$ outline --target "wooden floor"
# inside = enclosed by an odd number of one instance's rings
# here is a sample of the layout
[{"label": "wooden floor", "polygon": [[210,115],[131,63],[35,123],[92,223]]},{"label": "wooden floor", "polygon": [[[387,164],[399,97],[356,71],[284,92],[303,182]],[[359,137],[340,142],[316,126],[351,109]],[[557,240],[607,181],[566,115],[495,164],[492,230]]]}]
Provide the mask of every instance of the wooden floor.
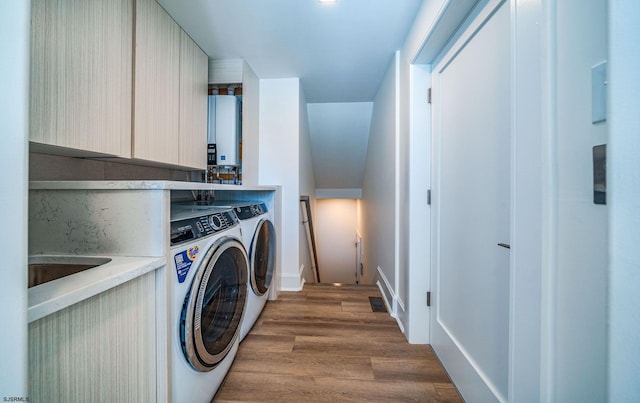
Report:
[{"label": "wooden floor", "polygon": [[254,327],[241,344],[234,362],[223,384],[214,398],[214,402],[392,402],[463,402],[429,346],[408,344],[398,327],[396,321],[386,313],[373,313],[368,296],[381,296],[376,286],[306,285],[301,293],[283,292],[277,301],[269,301]]}]

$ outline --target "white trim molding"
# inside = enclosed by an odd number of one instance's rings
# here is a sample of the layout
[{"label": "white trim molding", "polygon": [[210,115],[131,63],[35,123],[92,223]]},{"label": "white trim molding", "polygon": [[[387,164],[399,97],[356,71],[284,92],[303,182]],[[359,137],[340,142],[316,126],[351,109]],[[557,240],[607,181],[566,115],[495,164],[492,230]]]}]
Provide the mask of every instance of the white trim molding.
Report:
[{"label": "white trim molding", "polygon": [[302,290],[305,282],[305,280],[302,274],[304,269],[304,264],[302,264],[297,274],[287,273],[282,273],[281,278],[281,291],[292,291],[296,292]]},{"label": "white trim molding", "polygon": [[391,317],[395,319],[402,333],[406,335],[405,328],[398,315],[398,307],[401,307],[404,317],[405,307],[404,302],[397,296],[383,272],[381,268],[378,265],[377,270],[379,279],[376,284],[380,290],[385,305]]},{"label": "white trim molding", "polygon": [[396,320],[401,331],[405,336],[408,340],[408,335],[406,331],[405,332],[405,327],[403,323],[403,319],[406,320],[407,313],[406,310],[405,305],[401,297],[397,297],[395,298],[396,306]]},{"label": "white trim molding", "polygon": [[387,289],[383,287],[382,283],[378,280],[376,284],[380,290],[383,300],[384,303],[387,310],[393,318],[395,315],[393,312],[392,305],[389,301],[387,297],[387,292],[391,292],[391,290],[387,290]]},{"label": "white trim molding", "polygon": [[[395,301],[396,297],[394,291],[391,286],[380,266],[378,266],[377,271],[379,279],[376,283],[380,290],[387,309],[390,313],[392,317],[396,317],[395,310]],[[382,280],[382,283],[379,281]]]},{"label": "white trim molding", "polygon": [[346,188],[342,189],[334,188],[317,188],[316,191],[316,199],[362,199],[362,188]]},{"label": "white trim molding", "polygon": [[511,0],[511,114],[512,133],[511,156],[511,244],[518,246],[511,249],[510,258],[509,346],[508,401],[542,401],[540,393],[541,355],[541,332],[532,332],[531,329],[543,329],[545,325],[541,321],[541,305],[542,280],[548,273],[544,273],[543,262],[545,232],[543,228],[546,224],[543,212],[543,207],[545,174],[543,159],[544,147],[548,133],[541,118],[544,114],[543,106],[548,104],[543,95],[545,49],[542,2],[534,1]]}]

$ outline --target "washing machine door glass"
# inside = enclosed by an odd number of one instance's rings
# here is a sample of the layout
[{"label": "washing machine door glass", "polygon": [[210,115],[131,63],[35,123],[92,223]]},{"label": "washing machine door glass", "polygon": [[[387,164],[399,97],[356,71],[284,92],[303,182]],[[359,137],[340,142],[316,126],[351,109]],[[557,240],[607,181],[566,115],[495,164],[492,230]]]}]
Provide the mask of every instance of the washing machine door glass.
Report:
[{"label": "washing machine door glass", "polygon": [[226,238],[217,242],[209,248],[195,277],[189,294],[185,300],[182,317],[181,336],[185,356],[194,369],[201,371],[210,371],[224,358],[231,349],[238,335],[242,316],[245,308],[248,261],[246,253],[240,241],[234,238]]},{"label": "washing machine door glass", "polygon": [[275,229],[271,221],[267,219],[264,219],[259,222],[252,242],[251,251],[251,263],[252,267],[251,274],[251,284],[253,292],[260,296],[264,295],[269,288],[272,280],[275,265],[276,251],[276,236]]}]

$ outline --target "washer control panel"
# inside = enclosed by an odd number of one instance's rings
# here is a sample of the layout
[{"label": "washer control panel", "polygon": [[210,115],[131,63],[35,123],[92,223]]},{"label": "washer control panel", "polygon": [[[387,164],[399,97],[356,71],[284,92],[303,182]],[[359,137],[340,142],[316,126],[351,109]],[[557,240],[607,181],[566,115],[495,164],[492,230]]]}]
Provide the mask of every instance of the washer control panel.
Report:
[{"label": "washer control panel", "polygon": [[237,216],[240,220],[245,220],[265,214],[268,211],[265,203],[256,203],[248,205],[234,207],[234,210]]},{"label": "washer control panel", "polygon": [[232,211],[226,211],[173,221],[171,223],[170,245],[172,246],[204,237],[223,231],[237,225],[237,219]]}]

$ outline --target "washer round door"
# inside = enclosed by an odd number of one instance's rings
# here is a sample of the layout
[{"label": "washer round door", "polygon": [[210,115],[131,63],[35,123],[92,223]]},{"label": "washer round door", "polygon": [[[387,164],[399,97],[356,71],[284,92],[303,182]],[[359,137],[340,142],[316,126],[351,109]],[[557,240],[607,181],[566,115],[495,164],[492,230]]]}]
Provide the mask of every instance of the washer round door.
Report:
[{"label": "washer round door", "polygon": [[238,335],[246,301],[248,258],[242,243],[235,238],[225,237],[214,243],[208,250],[200,266],[196,268],[197,272],[183,306],[180,327],[180,336],[184,355],[193,368],[203,372],[212,370],[230,351]]},{"label": "washer round door", "polygon": [[258,224],[252,241],[250,254],[251,258],[251,264],[250,279],[253,292],[259,296],[264,295],[269,288],[272,281],[275,264],[276,254],[276,234],[275,229],[271,221],[267,219],[262,219]]}]

